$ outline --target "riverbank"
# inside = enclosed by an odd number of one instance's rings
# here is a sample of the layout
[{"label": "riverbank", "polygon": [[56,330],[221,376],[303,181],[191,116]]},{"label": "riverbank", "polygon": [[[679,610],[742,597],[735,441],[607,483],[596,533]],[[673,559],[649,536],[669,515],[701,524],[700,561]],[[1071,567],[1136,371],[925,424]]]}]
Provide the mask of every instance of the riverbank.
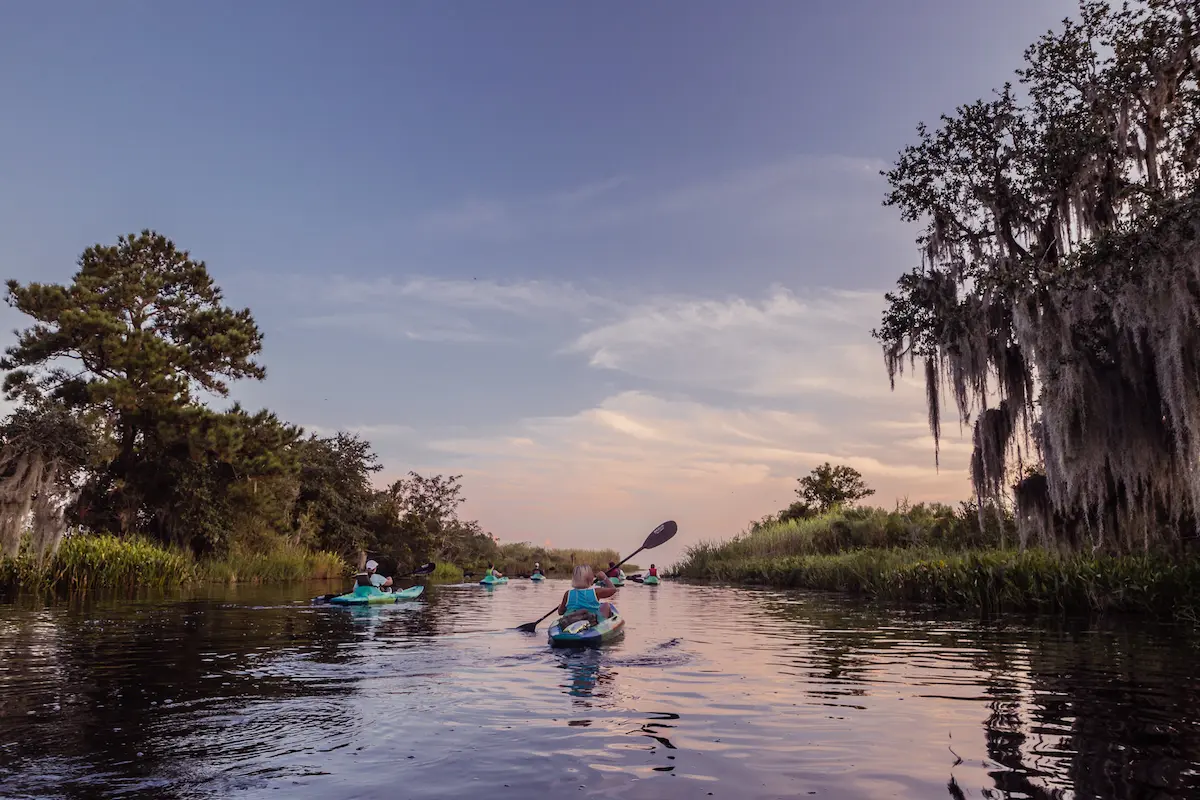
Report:
[{"label": "riverbank", "polygon": [[164,587],[197,582],[217,582],[222,583],[288,581],[331,578],[348,574],[348,568],[337,554],[288,545],[253,553],[233,553],[221,559],[196,559],[186,552],[167,548],[139,538],[124,538],[104,534],[68,536],[54,554],[41,563],[27,552],[13,558],[0,558],[0,589],[62,589],[78,591],[96,588]]},{"label": "riverbank", "polygon": [[944,513],[930,515],[926,506],[915,514],[868,509],[839,512],[801,521],[767,526],[722,544],[702,543],[689,549],[684,560],[670,571],[675,576],[692,579],[846,592],[888,601],[929,603],[990,613],[1009,611],[1081,613],[1096,612],[1130,612],[1200,624],[1200,558],[1179,559],[1160,556],[1061,555],[1038,549],[1016,550],[1010,536],[972,528],[968,514],[956,513],[957,522],[930,529],[919,524],[934,518],[949,522]]}]

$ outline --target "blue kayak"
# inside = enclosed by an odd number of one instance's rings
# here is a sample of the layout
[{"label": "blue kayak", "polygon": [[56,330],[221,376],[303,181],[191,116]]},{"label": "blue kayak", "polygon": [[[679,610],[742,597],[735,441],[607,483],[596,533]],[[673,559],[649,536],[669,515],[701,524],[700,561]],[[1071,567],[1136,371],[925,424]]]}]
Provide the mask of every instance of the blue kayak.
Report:
[{"label": "blue kayak", "polygon": [[508,577],[503,577],[498,579],[490,575],[483,578],[480,582],[480,584],[486,586],[502,585],[508,582]]},{"label": "blue kayak", "polygon": [[535,574],[531,575],[530,580],[533,581],[540,581],[545,580],[545,575],[538,573],[540,574]]},{"label": "blue kayak", "polygon": [[611,641],[622,635],[625,623],[614,605],[612,608],[613,616],[600,620],[595,626],[586,621],[580,621],[563,628],[558,621],[551,625],[547,636],[552,647],[582,647],[597,646]]},{"label": "blue kayak", "polygon": [[328,599],[330,603],[344,605],[359,605],[393,603],[416,598],[422,594],[424,587],[419,585],[410,588],[398,591],[385,592],[374,586],[366,587],[356,587],[352,592]]}]

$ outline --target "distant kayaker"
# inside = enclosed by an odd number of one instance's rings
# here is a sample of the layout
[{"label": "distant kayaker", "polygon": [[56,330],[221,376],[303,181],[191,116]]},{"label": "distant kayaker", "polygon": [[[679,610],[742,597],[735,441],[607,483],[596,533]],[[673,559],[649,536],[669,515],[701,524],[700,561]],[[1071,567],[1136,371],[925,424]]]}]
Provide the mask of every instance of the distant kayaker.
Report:
[{"label": "distant kayaker", "polygon": [[602,574],[602,585],[598,587],[592,585],[595,580],[595,572],[592,567],[585,565],[577,565],[572,576],[572,589],[565,592],[559,606],[559,613],[564,616],[577,612],[587,612],[599,618],[606,618],[612,615],[611,605],[600,601],[614,596],[618,591],[606,574]]},{"label": "distant kayaker", "polygon": [[535,564],[531,574],[534,575],[544,575],[544,574],[540,566],[540,562],[535,562]]},{"label": "distant kayaker", "polygon": [[653,564],[651,564],[647,574],[654,577],[658,577],[657,567]]},{"label": "distant kayaker", "polygon": [[615,562],[611,561],[609,563],[609,568],[605,574],[610,578],[620,578],[623,580],[625,576],[622,570],[617,566]]},{"label": "distant kayaker", "polygon": [[485,577],[490,576],[493,578],[498,579],[503,577],[502,573],[497,569],[495,567],[493,562],[489,562],[487,570],[485,572]]},{"label": "distant kayaker", "polygon": [[392,578],[382,576],[377,574],[378,564],[375,560],[368,560],[365,565],[365,571],[356,575],[356,584],[360,586],[374,586],[378,588],[389,587],[393,584]]}]

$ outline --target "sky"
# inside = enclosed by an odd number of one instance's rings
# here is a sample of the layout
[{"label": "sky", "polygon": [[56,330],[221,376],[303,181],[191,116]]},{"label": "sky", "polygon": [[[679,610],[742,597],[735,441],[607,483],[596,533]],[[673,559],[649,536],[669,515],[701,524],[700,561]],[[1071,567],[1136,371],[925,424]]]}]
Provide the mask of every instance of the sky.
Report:
[{"label": "sky", "polygon": [[[880,174],[926,122],[1009,81],[1026,45],[1075,9],[1074,0],[788,0],[574,3],[263,0],[194,4],[134,1],[5,0],[0,15],[0,277],[67,282],[84,247],[149,227],[206,262],[231,306],[250,307],[265,336],[266,381],[234,386],[233,398],[320,433],[351,429],[370,439],[383,464],[381,485],[410,471],[463,474],[467,513],[503,540],[633,550],[659,521],[676,519],[681,533],[655,557],[668,564],[693,542],[726,538],[794,499],[795,480],[826,460],[860,469],[880,504],[968,498],[969,439],[950,423],[937,468],[919,381],[901,379],[891,391],[880,348],[870,336],[897,277],[917,264],[913,228],[881,204],[887,187]],[[6,307],[0,313],[4,344],[26,321]]]}]

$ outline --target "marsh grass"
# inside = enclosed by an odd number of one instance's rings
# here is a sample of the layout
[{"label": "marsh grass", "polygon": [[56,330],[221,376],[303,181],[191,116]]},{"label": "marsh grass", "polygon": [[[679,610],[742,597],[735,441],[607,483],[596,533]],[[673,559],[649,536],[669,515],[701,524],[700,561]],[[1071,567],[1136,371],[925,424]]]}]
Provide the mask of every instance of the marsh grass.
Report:
[{"label": "marsh grass", "polygon": [[349,567],[337,554],[326,551],[314,551],[298,545],[284,544],[262,552],[235,552],[222,559],[201,561],[197,567],[201,580],[226,583],[243,582],[259,583],[338,578],[350,573]]},{"label": "marsh grass", "polygon": [[983,611],[1136,612],[1200,623],[1200,559],[1175,559],[1154,555],[1120,557],[1097,554],[1060,554],[1034,548],[1022,551],[1001,547],[1000,530],[989,532],[971,524],[972,514],[944,513],[944,507],[915,507],[906,511],[860,510],[765,526],[725,543],[702,542],[689,548],[683,561],[671,568],[672,575],[687,578],[848,592],[891,601],[929,603]]},{"label": "marsh grass", "polygon": [[49,589],[66,588],[82,591],[92,588],[114,588],[141,587],[162,588],[187,582],[196,578],[195,562],[185,553],[163,548],[144,539],[103,535],[87,536],[75,534],[67,537],[53,555],[40,563],[26,547],[16,557],[0,559],[0,586]]},{"label": "marsh grass", "polygon": [[83,591],[95,588],[161,588],[202,581],[233,582],[257,582],[331,578],[347,574],[347,566],[336,554],[311,550],[293,545],[283,545],[256,553],[234,553],[223,559],[197,561],[188,553],[134,537],[119,537],[107,534],[89,535],[74,533],[65,538],[56,552],[40,562],[28,547],[24,547],[17,556],[0,559],[0,588]]},{"label": "marsh grass", "polygon": [[434,571],[427,578],[428,581],[435,583],[444,583],[455,584],[464,582],[464,571],[456,565],[443,562],[438,562]]}]

